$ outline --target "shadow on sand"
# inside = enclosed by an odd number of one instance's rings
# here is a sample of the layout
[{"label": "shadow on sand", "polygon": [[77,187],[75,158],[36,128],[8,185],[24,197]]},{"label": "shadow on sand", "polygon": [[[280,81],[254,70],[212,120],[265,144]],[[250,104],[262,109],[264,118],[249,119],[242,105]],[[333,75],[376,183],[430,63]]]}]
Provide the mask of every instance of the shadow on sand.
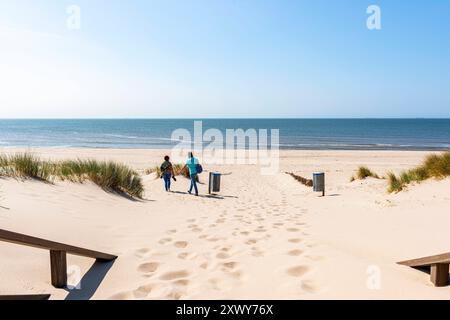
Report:
[{"label": "shadow on sand", "polygon": [[71,290],[67,289],[68,294],[65,300],[87,300],[91,299],[97,290],[104,279],[106,275],[113,265],[115,261],[106,262],[102,262],[96,261],[89,270],[83,277],[77,287],[80,287],[80,289],[75,289]]},{"label": "shadow on sand", "polygon": [[[204,198],[213,199],[223,200],[227,198],[231,198],[238,199],[238,197],[236,196],[224,196],[212,194],[210,196],[209,194],[205,195],[200,194],[198,197],[200,198]],[[177,194],[185,195],[189,195],[189,193],[187,192],[176,191],[172,191],[172,193]]]}]

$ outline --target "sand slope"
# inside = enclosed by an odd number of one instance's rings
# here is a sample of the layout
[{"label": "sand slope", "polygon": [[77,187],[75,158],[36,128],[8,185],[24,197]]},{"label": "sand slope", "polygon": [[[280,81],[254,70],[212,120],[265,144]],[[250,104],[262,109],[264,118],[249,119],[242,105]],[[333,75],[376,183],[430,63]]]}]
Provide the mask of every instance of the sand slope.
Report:
[{"label": "sand slope", "polygon": [[[274,176],[261,176],[257,166],[213,166],[206,169],[232,173],[223,179],[223,191],[216,197],[206,197],[207,185],[200,185],[202,196],[197,198],[186,194],[188,181],[182,178],[173,187],[174,193],[164,193],[161,181],[153,176],[144,177],[147,193],[144,201],[131,201],[103,191],[91,184],[82,185],[60,182],[53,185],[30,181],[0,180],[0,228],[21,232],[119,255],[119,259],[113,264],[95,265],[88,259],[69,256],[71,282],[77,282],[77,272],[84,276],[81,290],[57,290],[50,286],[48,252],[0,243],[0,294],[27,293],[52,293],[55,299],[324,299],[346,298],[367,299],[435,298],[446,299],[450,296],[450,288],[433,288],[429,282],[427,274],[396,265],[395,261],[449,251],[448,230],[450,226],[450,181],[430,181],[397,195],[387,195],[385,180],[371,180],[349,183],[350,177],[359,164],[366,164],[382,175],[389,170],[397,171],[420,163],[426,152],[358,152],[286,151],[281,153],[281,172]],[[72,157],[91,157],[124,161],[139,170],[158,164],[163,152],[148,150],[106,150],[40,149],[34,151],[46,157],[57,159]],[[327,172],[328,196],[323,199],[282,172],[291,171],[308,177],[317,169]]]}]

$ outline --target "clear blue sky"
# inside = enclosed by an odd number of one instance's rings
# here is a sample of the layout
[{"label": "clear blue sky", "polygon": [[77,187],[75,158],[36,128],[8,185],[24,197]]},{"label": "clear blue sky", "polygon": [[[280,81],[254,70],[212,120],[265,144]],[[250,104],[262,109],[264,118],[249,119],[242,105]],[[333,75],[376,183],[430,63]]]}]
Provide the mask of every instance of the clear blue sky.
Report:
[{"label": "clear blue sky", "polygon": [[[450,0],[369,0],[126,0],[0,0],[0,118],[31,117],[244,117],[450,117]],[[372,4],[380,5],[382,15],[382,30],[372,32],[366,28],[367,7]],[[81,30],[72,31],[66,27],[66,6],[76,3],[81,9]]]}]

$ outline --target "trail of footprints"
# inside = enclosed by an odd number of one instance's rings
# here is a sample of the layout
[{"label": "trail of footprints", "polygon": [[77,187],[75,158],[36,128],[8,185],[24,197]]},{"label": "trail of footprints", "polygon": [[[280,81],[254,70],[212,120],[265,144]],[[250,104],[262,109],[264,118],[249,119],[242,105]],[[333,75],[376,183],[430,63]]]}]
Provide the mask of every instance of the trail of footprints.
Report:
[{"label": "trail of footprints", "polygon": [[[152,298],[181,299],[186,296],[193,277],[200,275],[208,277],[210,272],[220,271],[226,274],[229,278],[211,276],[207,281],[208,285],[217,290],[228,290],[245,278],[244,267],[232,259],[236,254],[243,255],[249,255],[257,259],[266,256],[265,248],[271,239],[270,229],[283,230],[287,238],[285,254],[292,258],[293,263],[302,257],[312,260],[321,258],[305,256],[305,250],[312,245],[306,244],[300,247],[304,240],[298,235],[305,235],[306,224],[301,221],[301,216],[307,213],[307,209],[302,209],[298,206],[289,207],[286,195],[282,193],[280,202],[271,204],[264,201],[258,201],[250,199],[237,200],[233,210],[222,210],[219,215],[205,216],[186,220],[186,229],[181,231],[175,229],[167,230],[166,237],[161,238],[158,243],[161,247],[172,246],[176,250],[170,250],[168,254],[175,254],[180,266],[187,263],[195,263],[195,268],[176,268],[172,270],[166,270],[157,259],[157,254],[153,254],[147,247],[136,251],[136,256],[143,260],[149,260],[140,264],[137,269],[144,277],[152,279],[152,283],[142,286],[131,292],[119,294],[111,298],[118,299],[139,299]],[[298,265],[294,264],[285,271],[285,275],[297,279],[302,279],[309,271],[309,267],[305,265]],[[184,232],[193,233],[201,245],[193,245],[177,236]],[[301,280],[300,285],[303,291],[309,293],[314,293],[315,289],[313,284],[306,280]],[[236,253],[232,245],[227,245],[229,239],[242,241],[244,245],[240,246],[240,251]],[[220,226],[226,226],[229,220],[233,223],[238,222],[239,227],[233,229],[231,234],[226,234],[227,229]],[[200,248],[199,253],[194,250]]]}]

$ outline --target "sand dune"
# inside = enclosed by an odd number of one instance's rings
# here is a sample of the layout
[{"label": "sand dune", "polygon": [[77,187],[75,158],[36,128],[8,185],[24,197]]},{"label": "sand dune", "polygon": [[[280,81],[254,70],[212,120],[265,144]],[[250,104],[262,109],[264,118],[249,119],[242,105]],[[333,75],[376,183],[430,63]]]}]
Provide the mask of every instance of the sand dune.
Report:
[{"label": "sand dune", "polygon": [[[173,193],[164,193],[162,182],[151,175],[144,177],[146,195],[143,201],[134,201],[106,192],[89,183],[83,185],[61,182],[52,185],[33,181],[21,182],[9,179],[0,179],[0,228],[21,232],[119,255],[119,259],[111,265],[92,266],[92,260],[69,256],[70,281],[77,284],[77,274],[84,275],[80,290],[57,290],[50,286],[48,252],[0,243],[0,294],[29,293],[51,293],[54,299],[331,299],[339,298],[384,299],[449,298],[450,288],[432,288],[427,274],[396,265],[395,261],[449,251],[448,232],[450,225],[450,181],[429,181],[399,194],[387,195],[386,180],[349,181],[357,165],[367,165],[381,175],[392,169],[396,172],[419,164],[427,152],[372,152],[282,151],[280,174],[262,177],[257,166],[212,166],[205,169],[232,173],[223,178],[223,190],[218,196],[206,196],[207,185],[200,185],[201,197],[187,195],[188,181],[182,178],[173,185]],[[164,152],[153,150],[111,150],[39,149],[33,151],[47,158],[60,159],[75,157],[89,157],[122,161],[141,171],[158,164]],[[319,169],[327,173],[327,197],[323,198],[282,172],[288,171],[307,177]],[[17,150],[5,149],[9,153]]]}]

